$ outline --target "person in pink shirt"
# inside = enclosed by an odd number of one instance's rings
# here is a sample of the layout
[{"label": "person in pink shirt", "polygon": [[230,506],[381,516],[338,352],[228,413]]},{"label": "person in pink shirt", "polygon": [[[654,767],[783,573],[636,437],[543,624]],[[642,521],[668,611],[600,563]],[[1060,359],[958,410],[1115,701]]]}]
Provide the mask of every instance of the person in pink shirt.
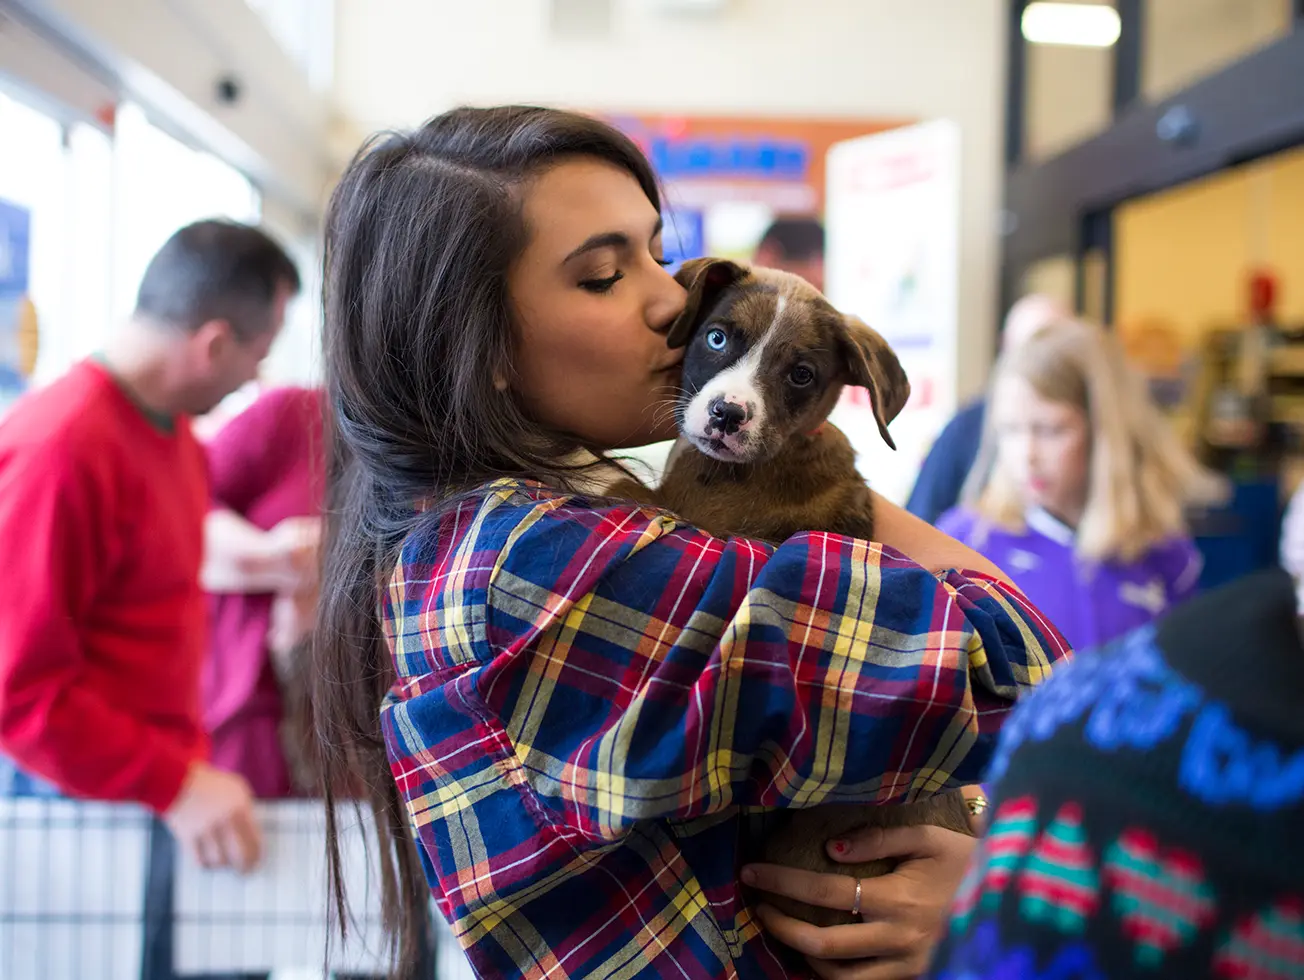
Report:
[{"label": "person in pink shirt", "polygon": [[315,616],[317,556],[324,470],[321,390],[286,386],[268,391],[219,430],[207,446],[212,504],[205,528],[204,587],[209,594],[210,628],[209,655],[202,674],[204,724],[211,737],[213,765],[245,776],[259,799],[285,797],[314,791],[296,762],[295,730],[287,730],[287,701],[292,692],[297,645],[311,630]]}]

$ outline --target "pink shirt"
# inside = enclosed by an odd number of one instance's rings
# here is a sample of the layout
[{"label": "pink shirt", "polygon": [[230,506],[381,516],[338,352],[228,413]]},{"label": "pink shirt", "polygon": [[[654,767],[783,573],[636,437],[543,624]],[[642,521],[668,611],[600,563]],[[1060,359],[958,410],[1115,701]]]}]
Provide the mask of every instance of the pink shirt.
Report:
[{"label": "pink shirt", "polygon": [[[245,776],[259,798],[291,796],[292,788],[278,733],[283,711],[280,690],[268,656],[267,639],[273,595],[265,594],[209,595],[210,645],[201,680],[205,726],[210,733],[213,764]],[[208,446],[212,507],[232,510],[260,529],[269,530],[285,518],[317,515],[321,511],[324,458],[321,391],[316,389],[282,388],[269,391],[220,430]]]}]

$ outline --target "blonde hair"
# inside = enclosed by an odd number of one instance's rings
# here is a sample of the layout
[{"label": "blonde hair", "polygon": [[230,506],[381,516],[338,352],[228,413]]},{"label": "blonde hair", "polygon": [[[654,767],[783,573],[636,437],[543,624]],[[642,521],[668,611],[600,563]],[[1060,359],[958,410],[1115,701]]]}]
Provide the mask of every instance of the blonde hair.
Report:
[{"label": "blonde hair", "polygon": [[[1074,320],[1062,320],[1043,328],[1023,343],[1004,353],[997,363],[990,391],[993,395],[1007,379],[1021,378],[1046,400],[1075,406],[1086,412],[1091,438],[1086,505],[1076,533],[1076,553],[1087,559],[1134,561],[1161,541],[1188,533],[1183,509],[1189,504],[1205,504],[1226,499],[1226,481],[1202,467],[1182,444],[1150,398],[1140,375],[1130,367],[1117,340],[1097,326]],[[1000,466],[996,423],[990,399],[979,454],[963,490],[962,501],[993,524],[1017,532],[1024,531],[1026,502],[1015,479]]]}]

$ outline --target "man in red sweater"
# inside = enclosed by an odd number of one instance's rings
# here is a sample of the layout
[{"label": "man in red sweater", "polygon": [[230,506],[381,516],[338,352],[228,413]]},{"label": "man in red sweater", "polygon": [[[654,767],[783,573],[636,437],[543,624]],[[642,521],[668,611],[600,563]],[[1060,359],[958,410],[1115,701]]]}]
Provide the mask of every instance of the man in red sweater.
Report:
[{"label": "man in red sweater", "polygon": [[0,425],[0,591],[0,792],[45,787],[76,797],[143,803],[161,815],[180,842],[204,865],[250,868],[258,861],[261,841],[246,780],[211,767],[201,719],[199,677],[207,642],[206,603],[199,576],[209,495],[204,454],[190,432],[189,417],[209,412],[225,396],[253,378],[283,322],[286,304],[300,286],[295,266],[280,247],[260,231],[228,221],[203,221],[181,229],[167,241],[146,269],[132,317],[104,351],[18,403]]}]

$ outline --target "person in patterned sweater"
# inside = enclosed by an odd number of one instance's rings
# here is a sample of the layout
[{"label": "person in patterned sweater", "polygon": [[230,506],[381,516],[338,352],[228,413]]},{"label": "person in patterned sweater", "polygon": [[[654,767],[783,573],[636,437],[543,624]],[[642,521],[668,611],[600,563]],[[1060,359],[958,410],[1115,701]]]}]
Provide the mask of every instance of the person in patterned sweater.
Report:
[{"label": "person in patterned sweater", "polygon": [[1252,980],[1304,979],[1304,657],[1292,582],[1275,569],[1244,579],[1203,597],[1095,655],[1083,655],[1027,699],[1006,724],[988,781],[994,785],[990,826],[958,894],[949,933],[929,975],[932,980],[1093,980],[1109,978]]}]

